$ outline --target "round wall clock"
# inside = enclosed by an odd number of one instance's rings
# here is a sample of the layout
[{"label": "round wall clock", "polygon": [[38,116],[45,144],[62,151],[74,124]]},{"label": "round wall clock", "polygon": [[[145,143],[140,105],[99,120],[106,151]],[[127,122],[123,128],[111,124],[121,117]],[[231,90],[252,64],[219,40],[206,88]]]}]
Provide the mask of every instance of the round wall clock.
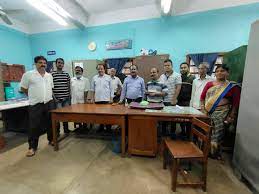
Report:
[{"label": "round wall clock", "polygon": [[95,51],[96,49],[96,43],[94,42],[90,42],[88,45],[88,49],[91,51]]}]

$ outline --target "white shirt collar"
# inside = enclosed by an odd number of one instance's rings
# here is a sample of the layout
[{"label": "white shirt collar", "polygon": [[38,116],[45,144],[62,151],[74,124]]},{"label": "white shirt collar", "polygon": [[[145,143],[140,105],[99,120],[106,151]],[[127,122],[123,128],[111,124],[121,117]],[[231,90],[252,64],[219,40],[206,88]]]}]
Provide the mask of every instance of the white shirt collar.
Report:
[{"label": "white shirt collar", "polygon": [[43,76],[39,73],[37,69],[34,69],[34,73],[40,75],[41,77],[45,77],[48,73],[46,70]]},{"label": "white shirt collar", "polygon": [[[206,73],[205,80],[209,78],[210,76],[207,74]],[[199,80],[201,80],[200,75],[198,77]]]}]

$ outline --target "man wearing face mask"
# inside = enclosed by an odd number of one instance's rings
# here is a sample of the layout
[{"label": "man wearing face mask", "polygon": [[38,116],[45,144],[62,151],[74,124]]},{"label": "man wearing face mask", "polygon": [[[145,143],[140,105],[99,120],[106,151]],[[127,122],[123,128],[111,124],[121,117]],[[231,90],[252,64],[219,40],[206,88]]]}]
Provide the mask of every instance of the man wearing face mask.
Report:
[{"label": "man wearing face mask", "polygon": [[[192,85],[193,81],[195,78],[195,76],[191,75],[189,65],[185,62],[180,64],[180,71],[182,80],[182,84],[180,92],[178,98],[178,103],[176,103],[180,106],[190,106],[191,95],[192,91]],[[183,138],[187,138],[185,137],[188,136],[191,127],[189,123],[181,123],[181,128],[182,130],[181,135]]]},{"label": "man wearing face mask", "polygon": [[29,100],[29,122],[28,137],[29,149],[25,156],[29,157],[34,156],[37,150],[38,146],[39,137],[43,132],[47,131],[47,137],[50,145],[52,142],[52,135],[51,120],[51,116],[49,111],[55,108],[52,95],[53,81],[52,75],[46,72],[47,61],[45,57],[41,56],[34,57],[34,62],[37,69],[30,71],[26,72],[22,77],[21,84],[21,90],[28,96]]}]

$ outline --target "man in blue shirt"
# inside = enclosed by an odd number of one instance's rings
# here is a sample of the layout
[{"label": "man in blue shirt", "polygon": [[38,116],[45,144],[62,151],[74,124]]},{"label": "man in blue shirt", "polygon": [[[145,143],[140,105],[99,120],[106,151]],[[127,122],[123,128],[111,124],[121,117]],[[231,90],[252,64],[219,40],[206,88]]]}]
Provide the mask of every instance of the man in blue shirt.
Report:
[{"label": "man in blue shirt", "polygon": [[141,102],[144,97],[145,91],[145,86],[144,79],[138,76],[138,68],[136,65],[132,65],[130,68],[131,75],[130,75],[126,78],[125,78],[121,94],[120,101],[119,103],[123,103],[126,97],[128,103],[135,102]]}]

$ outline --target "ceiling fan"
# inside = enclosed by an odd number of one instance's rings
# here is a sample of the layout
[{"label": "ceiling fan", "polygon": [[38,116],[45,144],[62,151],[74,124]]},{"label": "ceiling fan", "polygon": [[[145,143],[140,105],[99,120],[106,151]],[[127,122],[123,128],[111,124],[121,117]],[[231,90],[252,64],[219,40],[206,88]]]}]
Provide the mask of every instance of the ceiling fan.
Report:
[{"label": "ceiling fan", "polygon": [[7,14],[2,8],[0,5],[0,17],[6,24],[11,25],[13,24],[11,20],[9,18]]}]

